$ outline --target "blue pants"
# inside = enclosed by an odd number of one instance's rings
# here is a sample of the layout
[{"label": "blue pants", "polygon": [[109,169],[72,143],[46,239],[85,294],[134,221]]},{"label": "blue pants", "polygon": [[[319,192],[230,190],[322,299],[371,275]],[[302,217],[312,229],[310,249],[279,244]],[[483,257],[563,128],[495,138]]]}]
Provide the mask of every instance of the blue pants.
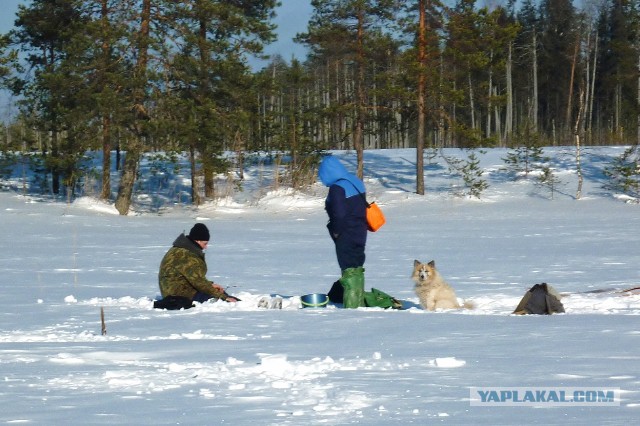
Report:
[{"label": "blue pants", "polygon": [[363,266],[365,261],[365,246],[363,245],[354,244],[348,241],[342,241],[340,238],[335,241],[335,245],[337,258],[341,271],[343,271],[349,268],[355,268]]}]

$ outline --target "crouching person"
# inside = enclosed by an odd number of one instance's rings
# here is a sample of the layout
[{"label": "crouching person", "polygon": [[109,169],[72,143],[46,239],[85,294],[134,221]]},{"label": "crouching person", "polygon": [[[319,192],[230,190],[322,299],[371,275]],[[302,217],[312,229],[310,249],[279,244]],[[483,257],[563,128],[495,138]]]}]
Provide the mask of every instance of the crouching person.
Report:
[{"label": "crouching person", "polygon": [[159,276],[159,287],[163,299],[154,302],[154,308],[174,310],[191,308],[194,301],[203,302],[212,298],[224,300],[228,302],[235,302],[239,300],[227,294],[222,286],[214,283],[206,278],[207,268],[204,251],[207,247],[210,239],[209,229],[203,223],[196,223],[191,229],[188,235],[182,234],[177,237],[172,246],[165,255],[160,265]]}]

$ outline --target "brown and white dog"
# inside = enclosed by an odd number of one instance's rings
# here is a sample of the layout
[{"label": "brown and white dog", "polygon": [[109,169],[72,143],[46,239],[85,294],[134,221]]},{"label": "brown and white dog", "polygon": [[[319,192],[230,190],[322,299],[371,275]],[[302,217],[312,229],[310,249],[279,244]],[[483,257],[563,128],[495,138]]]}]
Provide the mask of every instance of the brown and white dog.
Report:
[{"label": "brown and white dog", "polygon": [[433,260],[428,263],[422,263],[418,260],[414,260],[414,266],[412,278],[415,283],[415,292],[419,299],[420,303],[424,309],[431,311],[438,309],[459,309],[463,307],[470,309],[474,306],[470,303],[465,303],[461,306],[458,301],[454,290],[442,277],[437,271]]}]

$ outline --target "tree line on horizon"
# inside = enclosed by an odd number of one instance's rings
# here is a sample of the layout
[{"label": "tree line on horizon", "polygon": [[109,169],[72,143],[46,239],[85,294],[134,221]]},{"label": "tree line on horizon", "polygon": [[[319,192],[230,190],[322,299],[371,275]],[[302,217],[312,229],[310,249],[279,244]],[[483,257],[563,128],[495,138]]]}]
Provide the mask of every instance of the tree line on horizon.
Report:
[{"label": "tree line on horizon", "polygon": [[[424,151],[450,147],[466,149],[470,154],[459,170],[472,168],[481,147],[505,147],[524,152],[546,146],[575,145],[578,171],[581,147],[588,145],[631,145],[620,164],[637,177],[640,133],[640,3],[632,0],[582,0],[578,9],[571,0],[508,0],[506,4],[486,7],[473,0],[457,0],[452,6],[438,0],[311,0],[313,12],[306,31],[295,38],[308,48],[307,58],[288,62],[276,54],[262,70],[252,70],[249,64],[276,35],[272,21],[278,0],[33,0],[19,9],[13,30],[0,36],[0,84],[14,94],[19,113],[2,128],[0,152],[37,152],[54,194],[73,190],[82,173],[80,165],[86,151],[103,151],[101,199],[113,199],[120,214],[128,213],[142,155],[147,152],[187,153],[190,159],[193,204],[215,197],[215,177],[233,169],[228,152],[241,166],[244,156],[256,152],[270,152],[286,165],[291,186],[305,185],[322,152],[334,149],[356,150],[359,176],[363,175],[364,149],[416,148],[416,193],[424,194]],[[117,194],[112,193],[110,173],[115,167],[120,173]],[[110,152],[119,153],[113,165]]]}]

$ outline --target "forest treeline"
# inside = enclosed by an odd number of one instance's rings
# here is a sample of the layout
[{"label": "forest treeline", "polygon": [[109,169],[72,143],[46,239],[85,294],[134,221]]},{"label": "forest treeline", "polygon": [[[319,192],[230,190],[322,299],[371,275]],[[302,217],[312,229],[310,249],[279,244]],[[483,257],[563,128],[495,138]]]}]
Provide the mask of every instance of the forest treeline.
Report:
[{"label": "forest treeline", "polygon": [[[509,0],[504,4],[487,6],[472,0],[457,0],[453,5],[437,0],[311,0],[313,12],[306,31],[295,38],[307,48],[308,56],[302,60],[273,56],[262,70],[251,69],[250,58],[260,57],[263,47],[275,39],[273,19],[278,0],[33,0],[17,12],[14,29],[0,38],[0,76],[2,86],[14,93],[19,113],[3,126],[0,149],[5,152],[37,153],[54,194],[72,191],[82,175],[81,160],[87,151],[103,151],[102,199],[114,199],[120,214],[128,213],[141,157],[145,152],[188,153],[191,164],[193,204],[215,197],[215,176],[230,171],[229,151],[239,164],[248,152],[269,152],[285,160],[291,184],[297,187],[307,182],[321,152],[332,149],[354,149],[357,154],[359,176],[363,174],[363,149],[416,148],[417,193],[424,194],[423,150],[456,147],[470,150],[469,160],[459,168],[472,167],[479,147],[509,147],[519,153],[549,145],[575,145],[578,151],[584,145],[631,145],[621,163],[637,180],[640,132],[640,2],[633,0],[559,0]],[[110,170],[119,170],[117,194],[111,189]],[[109,152],[120,152],[113,165]]]}]

